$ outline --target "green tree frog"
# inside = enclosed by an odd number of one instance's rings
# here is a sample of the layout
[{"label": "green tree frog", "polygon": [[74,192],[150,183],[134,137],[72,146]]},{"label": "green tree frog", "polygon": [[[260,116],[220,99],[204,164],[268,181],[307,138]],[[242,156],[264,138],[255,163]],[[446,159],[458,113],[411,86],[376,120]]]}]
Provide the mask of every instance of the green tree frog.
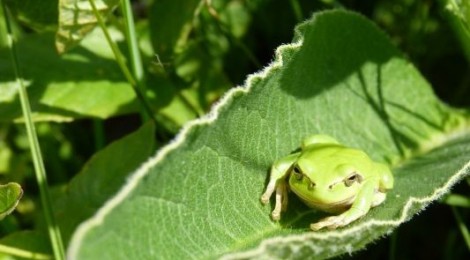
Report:
[{"label": "green tree frog", "polygon": [[325,227],[331,229],[344,226],[367,214],[370,209],[382,203],[386,198],[386,191],[393,188],[393,176],[388,166],[372,161],[366,153],[360,150],[346,147],[342,145],[332,137],[325,135],[315,135],[307,138],[302,142],[300,151],[289,155],[276,161],[271,168],[270,179],[265,192],[261,198],[263,204],[268,203],[271,196],[275,192],[275,206],[272,212],[272,219],[276,221],[280,219],[281,211],[286,211],[288,190],[292,191],[308,206],[322,210],[329,213],[341,213],[337,215],[328,217],[310,225],[312,230],[318,230]]}]

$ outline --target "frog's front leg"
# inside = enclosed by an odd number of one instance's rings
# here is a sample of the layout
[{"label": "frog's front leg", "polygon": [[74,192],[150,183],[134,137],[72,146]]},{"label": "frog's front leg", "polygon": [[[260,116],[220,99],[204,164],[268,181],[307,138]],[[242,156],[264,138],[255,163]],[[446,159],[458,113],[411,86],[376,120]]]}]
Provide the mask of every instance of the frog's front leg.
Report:
[{"label": "frog's front leg", "polygon": [[278,221],[280,218],[281,211],[285,211],[287,204],[287,186],[286,179],[293,164],[296,160],[300,153],[294,153],[279,160],[274,163],[271,169],[270,175],[270,179],[268,183],[267,187],[261,198],[261,202],[264,204],[267,204],[274,191],[276,191],[275,200],[275,206],[272,212],[272,219]]},{"label": "frog's front leg", "polygon": [[368,179],[370,180],[365,180],[364,185],[361,190],[357,195],[352,205],[348,210],[337,216],[333,216],[325,218],[316,223],[312,223],[310,227],[312,230],[316,231],[325,227],[333,229],[347,225],[352,222],[367,214],[371,207],[379,204],[383,202],[385,198],[384,194],[382,193],[378,195],[379,197],[376,196],[376,192],[378,185],[378,181],[375,179]]}]

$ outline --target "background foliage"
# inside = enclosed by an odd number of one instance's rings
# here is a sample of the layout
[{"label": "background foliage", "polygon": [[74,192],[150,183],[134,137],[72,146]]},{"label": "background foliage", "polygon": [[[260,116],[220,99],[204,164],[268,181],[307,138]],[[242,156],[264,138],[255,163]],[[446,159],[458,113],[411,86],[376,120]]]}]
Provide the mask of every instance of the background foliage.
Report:
[{"label": "background foliage", "polygon": [[[184,123],[206,113],[225,91],[243,83],[247,75],[261,69],[273,59],[275,48],[283,43],[291,42],[296,24],[310,17],[313,12],[336,8],[352,10],[363,14],[388,33],[392,42],[405,54],[431,84],[435,93],[445,102],[456,107],[469,107],[470,81],[469,65],[470,42],[468,22],[470,9],[467,1],[416,1],[410,0],[346,1],[328,1],[292,0],[284,1],[252,0],[176,1],[172,0],[132,1],[139,49],[143,59],[145,92],[155,116],[155,126],[148,124],[136,131],[143,124],[139,102],[130,84],[121,71],[99,27],[93,27],[85,32],[79,31],[81,40],[64,41],[57,32],[67,31],[66,18],[58,14],[59,1],[28,0],[22,1],[4,0],[10,11],[18,43],[20,64],[27,84],[49,181],[55,200],[54,208],[82,212],[76,219],[67,219],[63,225],[66,242],[75,224],[90,216],[108,197],[99,198],[102,194],[112,194],[122,183],[95,187],[83,186],[84,179],[104,172],[93,162],[108,156],[116,159],[116,168],[112,173],[126,176],[158,148],[170,141]],[[15,78],[6,45],[4,21],[2,16],[0,27],[0,171],[2,182],[15,181],[21,184],[25,192],[16,212],[0,222],[1,243],[18,246],[14,241],[30,241],[22,237],[41,237],[46,234],[25,131],[22,124],[19,100],[14,83]],[[386,255],[398,257],[421,258],[438,255],[451,258],[462,257],[468,252],[452,212],[456,211],[464,219],[468,219],[468,183],[462,182],[454,191],[467,196],[467,208],[453,209],[437,202],[410,222],[403,225],[390,236],[372,245],[353,257],[382,257]],[[117,1],[97,1],[103,8],[109,31],[123,54],[130,60],[127,49],[123,15]],[[78,194],[98,198],[99,204],[86,206],[86,199],[79,197],[63,198],[66,189],[87,191]],[[43,239],[32,239],[28,250],[49,254],[50,250]],[[126,143],[142,142],[143,148],[133,152]],[[58,55],[56,46],[65,46],[66,53]],[[60,1],[62,7],[73,1]],[[129,164],[123,165],[117,163],[125,160]],[[156,140],[155,144],[141,140]],[[64,220],[57,211],[59,222]]]}]

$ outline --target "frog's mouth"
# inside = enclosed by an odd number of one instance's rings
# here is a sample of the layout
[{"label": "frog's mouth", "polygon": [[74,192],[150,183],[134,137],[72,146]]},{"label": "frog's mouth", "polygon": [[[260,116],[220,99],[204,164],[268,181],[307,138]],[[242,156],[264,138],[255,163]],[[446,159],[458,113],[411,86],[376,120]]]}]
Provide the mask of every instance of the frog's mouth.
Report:
[{"label": "frog's mouth", "polygon": [[335,213],[343,211],[351,206],[356,196],[354,195],[342,200],[330,203],[328,203],[312,200],[311,198],[307,199],[306,197],[301,194],[298,193],[293,190],[300,199],[307,205],[312,208],[314,208],[322,210],[326,212],[333,213]]}]

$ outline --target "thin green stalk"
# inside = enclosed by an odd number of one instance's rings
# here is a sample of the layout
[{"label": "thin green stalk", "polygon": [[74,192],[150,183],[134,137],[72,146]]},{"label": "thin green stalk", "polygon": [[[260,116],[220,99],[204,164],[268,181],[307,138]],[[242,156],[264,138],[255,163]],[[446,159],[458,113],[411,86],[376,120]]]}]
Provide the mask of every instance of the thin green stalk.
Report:
[{"label": "thin green stalk", "polygon": [[123,54],[120,51],[116,43],[112,39],[106,27],[104,20],[98,11],[94,0],[89,0],[91,6],[94,14],[97,19],[99,25],[103,32],[108,43],[112,50],[117,62],[123,73],[127,81],[130,83],[134,90],[138,99],[139,99],[142,106],[145,112],[146,113],[141,113],[144,120],[150,118],[156,121],[154,116],[150,105],[142,89],[138,87],[138,83],[131,73],[127,67],[125,63]]},{"label": "thin green stalk", "polygon": [[16,78],[16,82],[19,90],[21,105],[26,126],[28,138],[31,149],[37,182],[38,182],[39,190],[45,218],[48,228],[49,235],[55,259],[60,260],[65,259],[64,249],[61,235],[53,214],[49,192],[47,185],[47,180],[44,166],[39,144],[34,124],[31,117],[31,110],[26,88],[24,84],[20,70],[16,47],[10,23],[10,16],[8,15],[7,8],[4,1],[2,1],[1,10],[5,19],[7,29],[8,45],[10,49],[11,58]]},{"label": "thin green stalk", "polygon": [[142,65],[142,61],[138,46],[137,38],[135,32],[136,31],[133,16],[132,11],[129,0],[121,0],[121,9],[123,14],[125,25],[125,32],[128,44],[131,61],[131,68],[133,72],[135,78],[137,82],[138,87],[140,87],[142,91],[145,91],[144,70]]},{"label": "thin green stalk", "polygon": [[299,0],[290,0],[290,4],[292,8],[297,21],[298,22],[300,22],[304,20],[300,4],[298,1]]},{"label": "thin green stalk", "polygon": [[37,253],[21,249],[8,246],[0,244],[0,252],[6,254],[19,257],[22,258],[32,259],[39,260],[48,260],[52,259],[52,256],[40,253]]},{"label": "thin green stalk", "polygon": [[[132,11],[131,7],[130,0],[121,0],[121,8],[123,15],[124,19],[125,27],[124,29],[128,45],[131,64],[131,68],[134,76],[137,82],[137,87],[140,89],[141,93],[145,93],[146,89],[145,79],[145,75],[142,60],[139,49],[138,44],[135,25]],[[153,118],[156,123],[157,122],[153,114],[149,114]]]},{"label": "thin green stalk", "polygon": [[460,231],[462,235],[467,246],[467,248],[470,252],[470,235],[469,231],[466,226],[460,215],[458,211],[455,207],[451,206],[452,211],[455,217]]}]

